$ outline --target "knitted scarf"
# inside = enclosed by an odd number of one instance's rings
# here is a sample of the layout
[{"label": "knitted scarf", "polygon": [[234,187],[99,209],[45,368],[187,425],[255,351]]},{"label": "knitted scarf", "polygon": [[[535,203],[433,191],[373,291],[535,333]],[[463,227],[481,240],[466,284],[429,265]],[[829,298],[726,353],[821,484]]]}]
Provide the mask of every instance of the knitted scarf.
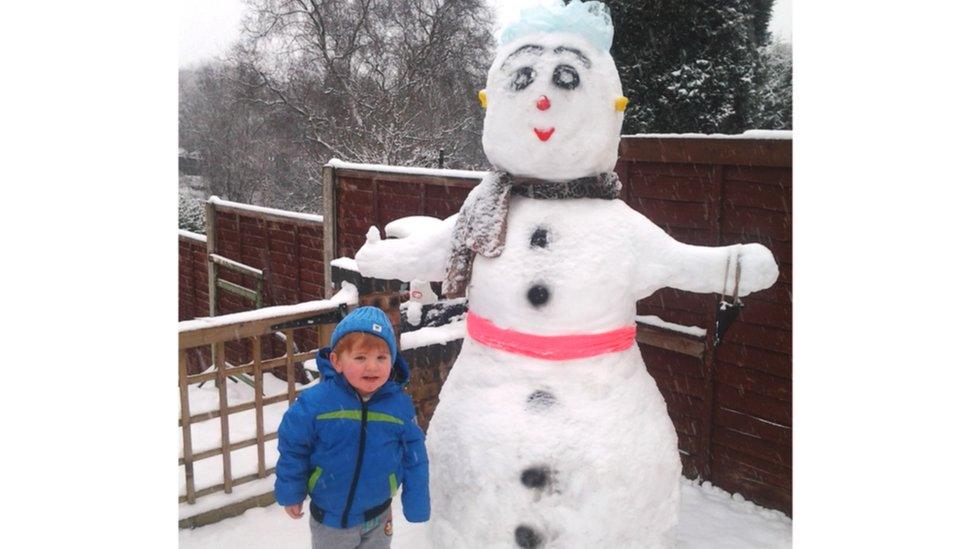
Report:
[{"label": "knitted scarf", "polygon": [[622,187],[616,174],[612,172],[561,182],[518,177],[504,172],[491,171],[470,193],[461,208],[453,231],[447,276],[444,281],[443,290],[448,298],[464,297],[470,279],[475,253],[487,257],[497,257],[504,251],[508,209],[512,194],[538,199],[594,198],[611,200],[617,198]]}]

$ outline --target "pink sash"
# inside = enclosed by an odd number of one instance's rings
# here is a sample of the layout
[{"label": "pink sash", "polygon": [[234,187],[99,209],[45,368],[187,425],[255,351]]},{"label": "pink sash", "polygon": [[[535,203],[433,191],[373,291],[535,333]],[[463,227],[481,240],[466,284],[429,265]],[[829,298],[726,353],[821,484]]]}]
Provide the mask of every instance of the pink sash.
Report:
[{"label": "pink sash", "polygon": [[636,325],[596,334],[561,335],[557,336],[536,335],[500,328],[487,319],[481,317],[469,310],[467,316],[467,331],[471,338],[486,346],[525,356],[549,360],[569,360],[590,357],[606,353],[620,352],[629,348],[634,342],[636,334]]}]

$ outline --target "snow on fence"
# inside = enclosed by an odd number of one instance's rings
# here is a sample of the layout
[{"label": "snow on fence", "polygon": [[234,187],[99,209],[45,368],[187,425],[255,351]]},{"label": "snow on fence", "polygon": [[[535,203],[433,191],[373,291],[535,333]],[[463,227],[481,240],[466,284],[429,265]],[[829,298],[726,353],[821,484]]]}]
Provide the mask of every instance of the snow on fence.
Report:
[{"label": "snow on fence", "polygon": [[[792,141],[789,133],[749,134],[738,136],[659,135],[623,136],[616,170],[623,184],[622,199],[682,242],[708,246],[757,241],[772,250],[780,269],[780,279],[772,288],[747,296],[744,309],[716,349],[709,345],[718,297],[665,289],[638,303],[639,317],[657,316],[661,322],[641,322],[637,336],[643,356],[666,401],[678,434],[685,476],[706,479],[727,490],[741,493],[757,503],[790,513],[792,505],[792,299]],[[334,258],[355,256],[371,224],[381,228],[395,219],[418,215],[444,218],[457,212],[472,187],[477,184],[477,172],[363,165],[334,161],[324,168],[322,222],[317,222],[307,216],[219,201],[212,237],[217,254],[265,271],[264,304],[279,305],[323,298],[334,276],[329,264]],[[198,262],[207,257],[180,235],[180,319],[206,315],[206,296],[201,310],[200,290],[206,291],[205,265],[202,286]],[[430,415],[436,402],[436,390],[458,349],[454,345],[430,346],[442,371],[432,377],[418,406],[421,417]],[[247,310],[247,302],[232,295],[220,295],[217,305],[218,314]],[[706,328],[706,337],[670,330],[666,323]],[[419,358],[427,351],[413,349]]]},{"label": "snow on fence", "polygon": [[[332,329],[339,319],[337,312],[342,307],[356,306],[359,295],[354,287],[347,285],[330,299],[186,321],[179,323],[179,351],[178,372],[180,399],[181,456],[179,462],[184,480],[179,502],[192,505],[200,498],[221,492],[229,495],[236,486],[266,478],[275,470],[266,458],[265,444],[277,438],[277,421],[272,422],[274,430],[267,430],[264,412],[267,407],[284,402],[293,403],[297,394],[295,365],[314,358],[319,348],[326,345]],[[207,486],[197,486],[194,463],[221,456],[222,482]],[[191,410],[190,388],[214,382],[218,395],[218,409]],[[202,506],[199,513],[181,510],[184,525],[200,525],[220,518],[226,509],[211,504]],[[246,413],[254,414],[253,437],[232,440],[231,415]],[[265,395],[265,373],[282,367],[286,370],[286,391],[279,394]],[[243,460],[235,451],[256,446],[256,471],[235,471],[232,454]],[[231,405],[228,399],[228,380],[253,387],[252,399]],[[188,367],[188,354],[207,354],[215,366],[201,373],[192,373]],[[265,358],[266,340],[281,332],[286,340],[283,355]],[[226,345],[233,341],[245,342],[249,351],[244,360],[234,362],[227,360]],[[300,329],[314,331],[314,345],[294,352],[295,331]],[[243,505],[272,502],[265,493]],[[219,443],[206,436],[219,431]],[[234,435],[241,434],[240,425],[235,425]],[[219,430],[213,429],[213,422],[219,419]]]}]

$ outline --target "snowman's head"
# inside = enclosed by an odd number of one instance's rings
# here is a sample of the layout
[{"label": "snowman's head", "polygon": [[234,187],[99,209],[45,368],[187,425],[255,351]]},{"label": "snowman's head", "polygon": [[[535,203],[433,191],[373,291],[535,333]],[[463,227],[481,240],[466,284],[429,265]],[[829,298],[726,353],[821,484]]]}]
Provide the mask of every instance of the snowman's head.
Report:
[{"label": "snowman's head", "polygon": [[620,80],[613,60],[609,53],[612,31],[609,15],[602,3],[573,1],[568,5],[524,10],[520,21],[503,32],[498,53],[489,71],[487,85],[481,97],[486,112],[482,142],[487,158],[496,168],[516,175],[554,180],[567,180],[611,171],[615,165],[626,99],[622,96]]}]

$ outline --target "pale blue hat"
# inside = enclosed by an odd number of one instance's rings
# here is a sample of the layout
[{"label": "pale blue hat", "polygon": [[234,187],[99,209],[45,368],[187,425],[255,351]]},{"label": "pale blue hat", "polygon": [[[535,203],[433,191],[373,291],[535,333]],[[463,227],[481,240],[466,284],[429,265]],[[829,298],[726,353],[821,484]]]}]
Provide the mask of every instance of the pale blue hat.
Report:
[{"label": "pale blue hat", "polygon": [[563,32],[577,34],[586,39],[593,47],[609,53],[614,31],[609,9],[603,2],[572,0],[566,5],[562,0],[552,0],[547,4],[534,6],[522,10],[519,19],[502,30],[499,36],[499,45],[504,45],[522,36],[542,32]]}]

